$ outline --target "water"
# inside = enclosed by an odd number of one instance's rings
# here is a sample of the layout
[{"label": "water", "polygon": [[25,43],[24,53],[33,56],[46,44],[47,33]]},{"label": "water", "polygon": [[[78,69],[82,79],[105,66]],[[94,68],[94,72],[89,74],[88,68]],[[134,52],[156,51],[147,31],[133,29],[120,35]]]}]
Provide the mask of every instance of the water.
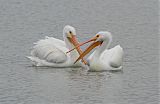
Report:
[{"label": "water", "polygon": [[[88,0],[15,0],[1,0],[0,3],[0,104],[158,104],[158,48],[158,0]],[[77,69],[77,70],[68,68],[64,69],[46,68],[47,67],[40,68],[32,67],[30,61],[25,58],[29,53],[33,43],[47,35],[62,39],[62,29],[67,24],[72,25],[77,29],[77,33],[80,41],[83,41],[91,37],[100,30],[109,30],[113,35],[113,42],[111,46],[112,47],[119,44],[124,48],[125,54],[123,71],[117,72],[87,72],[82,69]]]}]

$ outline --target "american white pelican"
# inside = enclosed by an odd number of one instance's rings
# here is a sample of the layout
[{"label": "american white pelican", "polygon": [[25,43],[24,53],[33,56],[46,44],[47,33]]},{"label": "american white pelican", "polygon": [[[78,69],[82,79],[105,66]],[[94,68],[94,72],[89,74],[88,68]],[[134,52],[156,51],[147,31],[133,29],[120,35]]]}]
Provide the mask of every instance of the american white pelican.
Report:
[{"label": "american white pelican", "polygon": [[[35,43],[35,45],[31,51],[31,56],[28,56],[28,58],[32,61],[33,65],[38,66],[43,66],[60,67],[79,67],[83,65],[81,62],[74,64],[74,62],[77,58],[82,52],[80,48],[77,48],[77,51],[74,51],[69,54],[66,54],[66,53],[68,50],[73,48],[79,44],[76,37],[76,31],[74,27],[68,25],[64,27],[63,34],[64,41],[51,37],[46,37],[45,39],[39,40],[39,41]],[[82,61],[86,64],[85,60]]]},{"label": "american white pelican", "polygon": [[[104,31],[100,31],[102,32],[98,32],[95,37],[94,37],[88,41],[87,41],[83,43],[76,47],[79,47],[87,43],[94,41],[83,53],[79,56],[75,62],[75,63],[77,62],[81,59],[87,54],[94,48],[96,47],[98,48],[91,54],[87,60],[88,62],[89,67],[91,71],[95,71],[110,70],[118,70],[122,69],[123,53],[124,53],[123,50],[120,45],[115,46],[114,48],[108,49],[110,44],[111,44],[112,40],[112,36],[110,32]],[[73,48],[73,49],[68,52],[70,52],[76,48]],[[96,46],[100,46],[98,47]]]}]

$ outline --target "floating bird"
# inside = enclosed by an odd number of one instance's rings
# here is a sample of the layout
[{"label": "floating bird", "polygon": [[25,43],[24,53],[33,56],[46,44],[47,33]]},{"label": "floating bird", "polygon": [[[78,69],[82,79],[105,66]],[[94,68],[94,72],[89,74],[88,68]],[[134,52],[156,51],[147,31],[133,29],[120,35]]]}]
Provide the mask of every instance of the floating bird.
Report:
[{"label": "floating bird", "polygon": [[[70,49],[74,48],[75,46],[79,45],[79,44],[76,37],[76,31],[74,27],[68,25],[64,27],[63,34],[64,41],[51,37],[47,37],[44,39],[42,39],[35,43],[35,45],[31,51],[31,56],[26,57],[28,58],[32,61],[33,65],[38,66],[43,66],[60,67],[77,67],[84,66],[85,63],[86,64],[86,61],[84,60],[75,64],[74,63],[74,62],[79,55],[80,54],[82,53],[81,49],[79,47],[75,48],[78,50],[76,51],[74,51],[69,54],[66,54],[66,52]],[[84,64],[82,64],[82,63],[83,61]]]},{"label": "floating bird", "polygon": [[77,48],[78,47],[79,47],[87,43],[92,42],[93,42],[77,59],[75,62],[76,63],[86,55],[93,49],[97,47],[97,49],[88,57],[87,61],[90,71],[94,71],[111,70],[120,70],[122,69],[123,53],[124,55],[123,48],[119,45],[115,46],[114,48],[108,49],[112,41],[112,36],[110,32],[104,31],[100,31],[102,32],[98,32],[94,37],[87,41],[78,45],[78,46],[74,48],[67,52],[70,52]]}]

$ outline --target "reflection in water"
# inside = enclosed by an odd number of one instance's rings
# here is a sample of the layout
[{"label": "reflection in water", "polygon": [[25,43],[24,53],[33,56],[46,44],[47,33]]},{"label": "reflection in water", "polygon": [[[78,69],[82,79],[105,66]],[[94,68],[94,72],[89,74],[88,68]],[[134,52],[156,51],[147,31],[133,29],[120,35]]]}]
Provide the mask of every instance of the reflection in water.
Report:
[{"label": "reflection in water", "polygon": [[121,79],[122,73],[116,74],[117,73],[103,72],[81,72],[81,70],[79,70],[75,72],[70,72],[69,78],[70,80],[69,85],[70,83],[70,87],[69,89],[72,97],[71,98],[71,102],[74,103],[78,103],[76,102],[82,103],[82,102],[99,104],[103,103],[107,101],[108,103],[110,102],[112,103],[116,101],[117,99],[117,97],[114,97],[118,92],[121,87],[122,84],[120,83],[122,82]]},{"label": "reflection in water", "polygon": [[51,68],[36,68],[35,71],[37,75],[36,74],[35,82],[37,87],[34,87],[37,89],[33,89],[34,91],[38,90],[36,96],[41,98],[42,101],[52,102],[68,104],[76,104],[85,102],[91,104],[99,104],[107,102],[110,103],[115,103],[118,101],[119,97],[117,97],[120,89],[122,88],[122,77],[123,73],[121,72],[87,72],[86,70],[79,68],[77,68],[77,70],[70,68],[59,69]]}]

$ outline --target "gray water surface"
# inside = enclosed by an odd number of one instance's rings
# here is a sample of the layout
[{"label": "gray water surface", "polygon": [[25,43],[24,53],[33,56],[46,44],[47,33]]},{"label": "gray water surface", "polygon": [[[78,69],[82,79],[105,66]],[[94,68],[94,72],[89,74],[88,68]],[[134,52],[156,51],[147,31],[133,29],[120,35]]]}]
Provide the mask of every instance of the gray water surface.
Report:
[{"label": "gray water surface", "polygon": [[[0,0],[0,104],[158,104],[158,37],[158,0]],[[110,31],[113,35],[113,42],[111,46],[112,47],[119,44],[123,47],[125,52],[124,61],[124,66],[123,71],[117,72],[87,72],[81,68],[77,69],[65,68],[66,69],[41,67],[38,68],[32,67],[31,62],[24,57],[30,54],[30,50],[34,42],[47,36],[53,36],[62,40],[62,33],[63,27],[68,24],[73,26],[77,29],[78,39],[81,41],[88,39],[96,34],[99,30],[105,30]]]}]

